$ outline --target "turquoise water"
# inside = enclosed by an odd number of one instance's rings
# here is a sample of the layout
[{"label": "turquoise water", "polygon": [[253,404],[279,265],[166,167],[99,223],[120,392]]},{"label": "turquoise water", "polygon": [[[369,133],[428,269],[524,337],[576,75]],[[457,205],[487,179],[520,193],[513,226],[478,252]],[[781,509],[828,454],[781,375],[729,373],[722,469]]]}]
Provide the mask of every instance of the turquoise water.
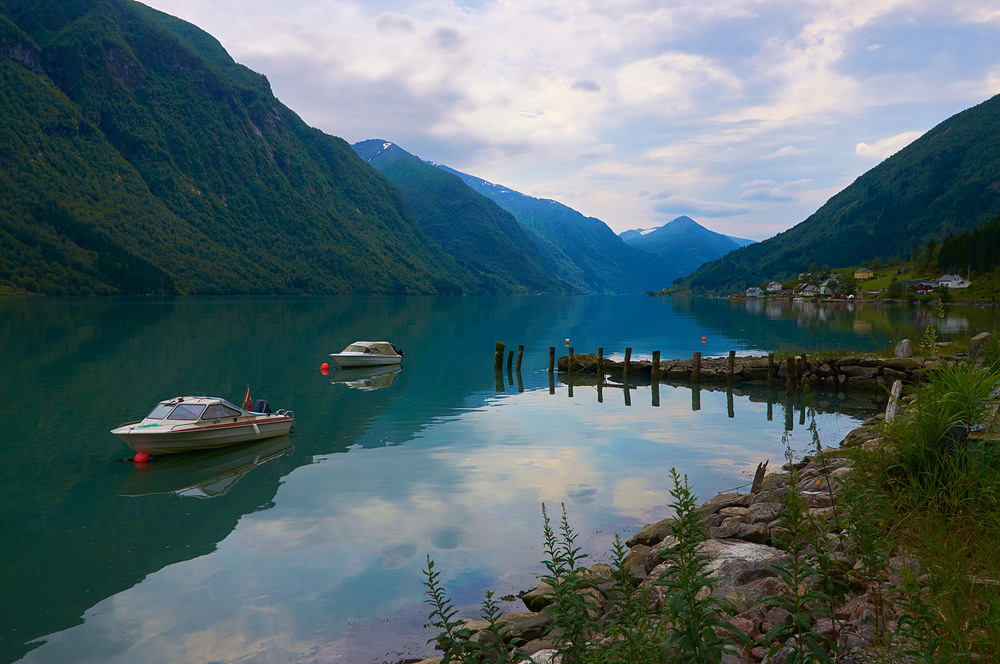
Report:
[{"label": "turquoise water", "polygon": [[[883,349],[933,323],[944,334],[991,326],[992,312],[952,311],[942,320],[924,310],[732,302],[631,297],[557,298],[344,298],[16,299],[0,302],[0,338],[8,351],[0,392],[8,416],[3,437],[2,568],[0,660],[35,662],[378,662],[429,654],[421,571],[431,555],[455,604],[471,618],[488,588],[502,595],[532,587],[543,568],[541,503],[556,514],[563,503],[584,550],[601,561],[616,532],[627,537],[645,523],[668,516],[667,470],[677,466],[702,497],[746,483],[759,460],[784,461],[783,433],[799,454],[811,443],[804,404],[781,395],[642,385],[622,387],[572,384],[547,372],[549,346],[564,354],[567,337],[578,354],[603,347],[606,355],[681,357],[827,348]],[[161,398],[192,393],[218,395],[239,402],[248,383],[253,396],[296,412],[294,435],[242,449],[159,460],[142,470],[126,462],[129,452],[108,430],[144,414]],[[406,352],[400,372],[376,377],[319,372],[328,355],[357,339],[389,339]],[[877,403],[817,394],[817,423],[823,443],[835,445]],[[520,375],[493,375],[494,342],[526,346]]]}]

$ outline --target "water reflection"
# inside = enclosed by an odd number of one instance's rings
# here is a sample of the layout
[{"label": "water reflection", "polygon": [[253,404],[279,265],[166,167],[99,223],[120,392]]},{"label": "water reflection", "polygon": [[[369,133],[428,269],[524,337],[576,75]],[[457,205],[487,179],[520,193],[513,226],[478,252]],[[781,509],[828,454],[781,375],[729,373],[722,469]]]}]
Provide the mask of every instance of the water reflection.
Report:
[{"label": "water reflection", "polygon": [[399,364],[374,367],[342,368],[330,377],[330,383],[344,385],[352,389],[367,391],[372,391],[390,387],[397,375],[403,370]]},{"label": "water reflection", "polygon": [[160,457],[147,464],[137,464],[122,484],[119,495],[126,496],[140,496],[168,493],[183,497],[212,498],[224,495],[243,477],[253,469],[292,451],[291,437],[287,435],[258,442],[211,450],[197,451]]}]

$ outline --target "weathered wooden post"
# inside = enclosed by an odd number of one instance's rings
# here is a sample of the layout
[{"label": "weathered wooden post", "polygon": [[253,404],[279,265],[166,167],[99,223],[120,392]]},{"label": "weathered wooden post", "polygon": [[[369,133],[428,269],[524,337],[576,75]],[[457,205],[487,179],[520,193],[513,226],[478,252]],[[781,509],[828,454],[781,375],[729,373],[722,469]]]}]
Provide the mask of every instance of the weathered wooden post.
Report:
[{"label": "weathered wooden post", "polygon": [[548,373],[549,381],[549,388],[550,394],[555,394],[555,377],[554,372],[550,369]]},{"label": "weathered wooden post", "polygon": [[598,352],[598,364],[597,368],[599,376],[603,377],[603,361],[604,351],[603,347],[599,347]]},{"label": "weathered wooden post", "polygon": [[574,351],[573,347],[568,347],[568,372],[573,375],[574,367]]},{"label": "weathered wooden post", "polygon": [[512,368],[513,360],[513,354],[514,354],[513,350],[508,351],[507,364],[507,371],[510,372]]},{"label": "weathered wooden post", "polygon": [[799,358],[799,385],[803,387],[808,383],[808,363],[806,354],[802,354]]},{"label": "weathered wooden post", "polygon": [[768,390],[772,390],[773,386],[775,371],[774,353],[772,351],[768,356],[768,365],[767,376],[766,381]]},{"label": "weathered wooden post", "polygon": [[549,352],[549,361],[548,370],[550,374],[554,371],[555,359],[555,347],[550,347]]},{"label": "weathered wooden post", "polygon": [[691,387],[692,395],[692,411],[700,411],[700,386],[697,382],[693,382]]},{"label": "weathered wooden post", "polygon": [[660,358],[660,351],[654,351],[653,353],[651,369],[651,383],[655,385],[659,382]]},{"label": "weathered wooden post", "polygon": [[795,377],[795,368],[796,364],[793,357],[789,356],[786,361],[787,372],[786,381],[786,396],[790,396],[794,393]]},{"label": "weathered wooden post", "polygon": [[519,344],[518,349],[516,367],[517,372],[521,372],[522,358],[523,358],[524,346]]},{"label": "weathered wooden post", "polygon": [[751,488],[751,494],[755,494],[760,492],[762,487],[762,483],[766,473],[766,469],[769,461],[766,461],[758,464]]},{"label": "weathered wooden post", "polygon": [[702,356],[701,352],[694,352],[693,357],[693,362],[692,375],[691,379],[693,383],[699,383],[701,376],[701,362]]},{"label": "weathered wooden post", "polygon": [[770,392],[767,401],[767,412],[766,416],[768,422],[773,421],[773,402],[770,397]]},{"label": "weathered wooden post", "polygon": [[735,351],[731,350],[729,353],[728,359],[727,372],[728,370],[727,379],[727,384],[731,386],[734,382],[735,355]]},{"label": "weathered wooden post", "polygon": [[734,402],[733,391],[730,386],[727,390],[727,410],[728,418],[733,419],[735,418],[734,409]]},{"label": "weathered wooden post", "polygon": [[603,403],[603,377],[599,375],[598,379],[597,388],[597,397],[598,403]]},{"label": "weathered wooden post", "polygon": [[629,388],[627,384],[623,384],[624,402],[625,407],[631,407],[631,396]]},{"label": "weathered wooden post", "polygon": [[660,407],[659,382],[655,381],[651,383],[652,401],[652,407]]},{"label": "weathered wooden post", "polygon": [[630,368],[630,361],[632,349],[631,347],[626,347],[626,351],[625,356],[623,367],[623,384],[626,384]]},{"label": "weathered wooden post", "polygon": [[502,342],[496,342],[495,353],[495,371],[499,372],[502,368],[502,364],[504,353],[505,344]]}]

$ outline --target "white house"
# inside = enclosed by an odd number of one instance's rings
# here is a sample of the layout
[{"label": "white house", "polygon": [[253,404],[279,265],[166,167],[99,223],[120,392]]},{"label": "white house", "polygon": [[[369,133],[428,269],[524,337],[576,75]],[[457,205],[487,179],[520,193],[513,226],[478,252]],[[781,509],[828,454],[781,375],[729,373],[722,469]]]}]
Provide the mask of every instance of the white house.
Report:
[{"label": "white house", "polygon": [[745,293],[747,297],[760,297],[764,295],[764,291],[760,287],[754,286],[747,289]]},{"label": "white house", "polygon": [[942,276],[937,280],[940,286],[952,289],[957,289],[966,288],[972,285],[970,281],[957,275],[946,274]]},{"label": "white house", "polygon": [[782,289],[782,283],[778,281],[770,281],[766,288],[768,292],[780,292]]}]

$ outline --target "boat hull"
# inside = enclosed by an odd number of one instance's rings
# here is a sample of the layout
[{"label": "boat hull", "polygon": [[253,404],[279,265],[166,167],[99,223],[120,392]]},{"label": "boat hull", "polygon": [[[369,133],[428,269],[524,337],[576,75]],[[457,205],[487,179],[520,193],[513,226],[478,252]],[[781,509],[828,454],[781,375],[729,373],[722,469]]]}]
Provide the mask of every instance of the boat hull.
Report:
[{"label": "boat hull", "polygon": [[402,356],[375,355],[359,353],[335,353],[330,355],[337,363],[340,367],[359,367],[400,364]]},{"label": "boat hull", "polygon": [[274,414],[250,419],[207,425],[143,425],[138,423],[121,426],[111,431],[136,452],[143,452],[153,455],[172,454],[195,450],[214,449],[289,434],[293,427],[295,418],[285,415]]}]

